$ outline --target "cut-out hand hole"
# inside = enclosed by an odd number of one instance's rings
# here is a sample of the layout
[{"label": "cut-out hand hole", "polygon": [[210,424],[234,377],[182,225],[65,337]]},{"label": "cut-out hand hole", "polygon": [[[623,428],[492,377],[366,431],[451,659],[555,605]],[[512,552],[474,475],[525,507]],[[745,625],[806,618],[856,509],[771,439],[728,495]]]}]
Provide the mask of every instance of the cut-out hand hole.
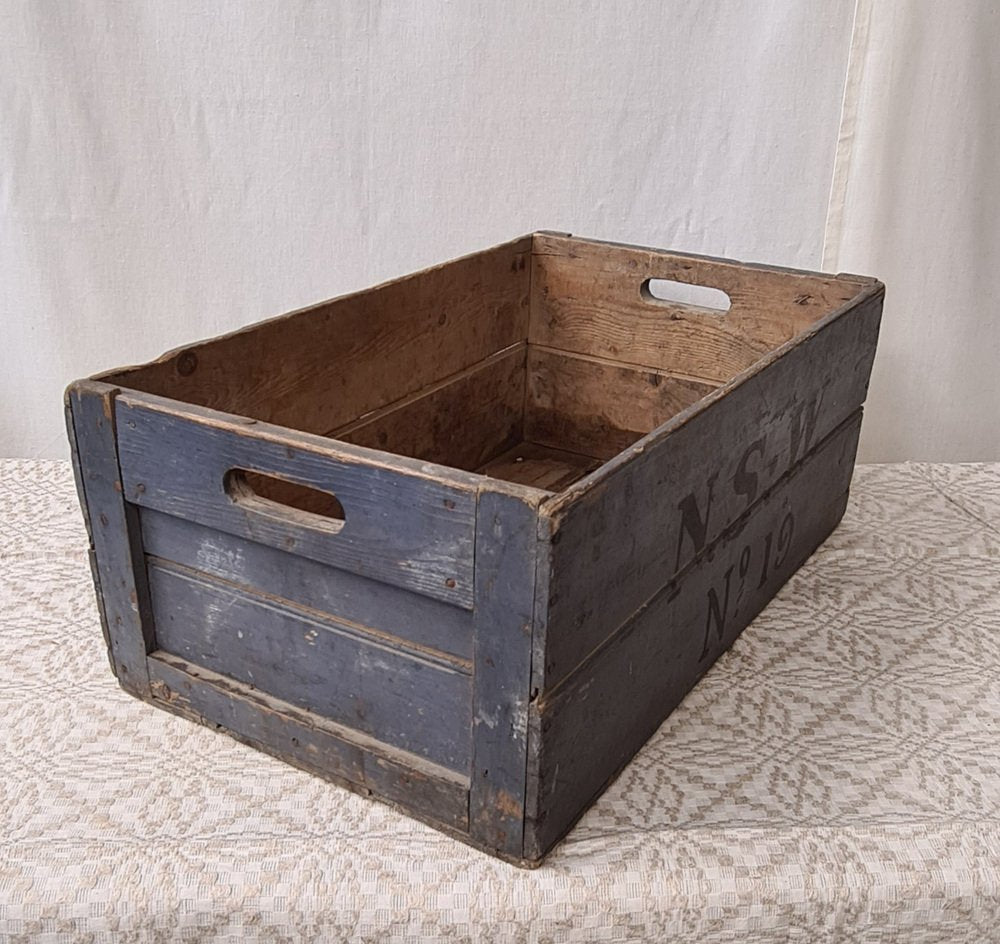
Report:
[{"label": "cut-out hand hole", "polygon": [[231,469],[226,473],[224,485],[227,493],[233,501],[240,505],[264,514],[335,533],[343,528],[345,521],[345,512],[339,499],[331,492],[263,473],[240,469]]},{"label": "cut-out hand hole", "polygon": [[716,313],[725,313],[731,308],[731,299],[724,291],[706,286],[665,279],[648,279],[642,284],[641,291],[642,297],[650,302],[680,305],[697,308]]}]

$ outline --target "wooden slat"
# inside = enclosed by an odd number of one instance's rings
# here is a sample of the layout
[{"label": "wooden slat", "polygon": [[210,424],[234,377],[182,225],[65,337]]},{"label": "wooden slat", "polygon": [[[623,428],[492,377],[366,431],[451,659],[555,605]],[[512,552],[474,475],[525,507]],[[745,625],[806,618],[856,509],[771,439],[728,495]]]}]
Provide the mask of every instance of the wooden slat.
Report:
[{"label": "wooden slat", "polygon": [[[729,261],[536,233],[532,261],[532,311],[529,342],[648,367],[674,371],[713,382],[725,382],[773,349],[864,291],[870,280],[825,276],[750,266]],[[642,285],[650,278],[675,280],[721,289],[731,297],[731,311],[720,314],[689,306],[651,300],[642,294]]]},{"label": "wooden slat", "polygon": [[536,666],[534,683],[542,692],[554,685],[651,597],[817,443],[856,410],[865,399],[883,300],[880,289],[859,305],[829,318],[790,346],[766,359],[754,374],[709,395],[582,481],[546,502],[542,509],[552,530],[553,552],[545,662]]},{"label": "wooden slat", "polygon": [[475,621],[475,655],[473,709],[473,760],[470,784],[470,837],[486,848],[519,858],[522,850],[528,713],[534,607],[537,525],[537,508],[511,496],[485,490],[480,496],[478,513]]},{"label": "wooden slat", "polygon": [[118,385],[313,433],[326,433],[442,379],[526,338],[528,314],[528,259],[532,238],[527,237],[452,262],[169,353],[152,364],[118,371],[103,378]]},{"label": "wooden slat", "polygon": [[377,415],[329,434],[343,441],[471,471],[520,439],[523,412],[525,345],[521,344],[477,365],[459,377]]},{"label": "wooden slat", "polygon": [[528,355],[528,390],[525,412],[525,437],[535,442],[605,459],[610,458],[713,390],[715,385],[674,377],[664,370],[638,368],[531,346]]},{"label": "wooden slat", "polygon": [[448,663],[408,655],[389,645],[375,644],[346,625],[259,594],[220,583],[203,574],[151,563],[149,574],[158,648],[258,689],[318,715],[456,771],[467,772],[470,759],[471,678]]},{"label": "wooden slat", "polygon": [[114,403],[117,390],[111,386],[90,381],[79,381],[70,386],[66,396],[67,419],[71,435],[74,470],[91,541],[91,562],[103,630],[113,668],[122,687],[137,694],[148,694],[149,682],[146,667],[146,654],[152,644],[153,632],[136,510],[124,500],[116,448]]},{"label": "wooden slat", "polygon": [[478,471],[491,477],[551,492],[559,491],[600,465],[602,460],[590,456],[529,442],[523,442],[515,445],[484,464]]},{"label": "wooden slat", "polygon": [[599,649],[550,695],[539,698],[532,706],[529,805],[524,855],[535,858],[547,851],[615,776],[706,671],[837,524],[845,508],[861,420],[860,410],[735,524],[707,551],[634,616],[625,628]]},{"label": "wooden slat", "polygon": [[404,805],[409,811],[438,825],[465,832],[468,822],[468,779],[416,756],[381,745],[264,693],[162,652],[154,652],[149,661],[153,703],[189,719],[213,725],[238,740],[310,772],[364,794],[371,793],[384,800]]},{"label": "wooden slat", "polygon": [[[139,394],[122,395],[117,402],[119,447],[125,495],[129,501],[308,558],[469,608],[472,604],[475,519],[475,488],[443,483],[431,469],[419,469],[413,460],[397,461],[395,468],[380,464],[378,453],[260,424],[242,425],[205,411],[181,411],[175,403]],[[293,508],[271,512],[236,502],[226,490],[227,474],[235,468],[256,471],[333,493],[344,507],[346,519],[339,533],[328,531],[312,517],[301,517]],[[462,473],[454,472],[451,479],[461,481]]]},{"label": "wooden slat", "polygon": [[419,594],[343,571],[205,526],[146,508],[141,509],[142,542],[146,553],[262,593],[320,611],[375,637],[381,636],[407,646],[425,648],[430,652],[449,654],[471,664],[473,652],[472,614],[465,610]]}]

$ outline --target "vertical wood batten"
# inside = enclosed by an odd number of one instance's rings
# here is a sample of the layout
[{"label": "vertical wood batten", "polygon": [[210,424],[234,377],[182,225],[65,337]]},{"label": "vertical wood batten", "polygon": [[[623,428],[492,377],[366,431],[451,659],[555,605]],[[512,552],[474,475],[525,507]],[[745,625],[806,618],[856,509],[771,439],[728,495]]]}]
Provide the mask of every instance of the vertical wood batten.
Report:
[{"label": "vertical wood batten", "polygon": [[537,536],[537,507],[511,495],[485,490],[479,496],[476,533],[474,626],[475,644],[473,695],[473,762],[471,774],[469,827],[472,841],[510,856],[522,856],[528,716],[534,607]]},{"label": "vertical wood batten", "polygon": [[113,668],[123,688],[148,698],[149,684],[146,656],[154,646],[153,627],[137,511],[124,500],[117,453],[114,402],[118,389],[110,385],[89,381],[72,384],[67,393],[68,424],[73,441],[74,468],[88,526],[97,597]]}]

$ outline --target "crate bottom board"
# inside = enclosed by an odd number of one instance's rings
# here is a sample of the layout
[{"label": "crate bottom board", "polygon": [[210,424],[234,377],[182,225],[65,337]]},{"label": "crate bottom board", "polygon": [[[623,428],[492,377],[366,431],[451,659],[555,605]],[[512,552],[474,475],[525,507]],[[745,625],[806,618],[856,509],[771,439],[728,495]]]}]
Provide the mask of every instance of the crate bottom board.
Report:
[{"label": "crate bottom board", "polygon": [[478,850],[521,868],[535,869],[543,860],[513,856],[477,842],[468,832],[469,780],[417,758],[393,759],[351,737],[339,737],[323,719],[307,718],[306,713],[209,670],[189,664],[166,653],[155,652],[148,659],[151,680],[149,697],[123,683],[124,690],[156,707],[229,736],[236,741],[365,798],[374,800]]},{"label": "crate bottom board", "polygon": [[518,443],[497,455],[475,470],[491,477],[554,492],[562,490],[600,466],[604,460],[596,457],[569,451],[526,440]]}]

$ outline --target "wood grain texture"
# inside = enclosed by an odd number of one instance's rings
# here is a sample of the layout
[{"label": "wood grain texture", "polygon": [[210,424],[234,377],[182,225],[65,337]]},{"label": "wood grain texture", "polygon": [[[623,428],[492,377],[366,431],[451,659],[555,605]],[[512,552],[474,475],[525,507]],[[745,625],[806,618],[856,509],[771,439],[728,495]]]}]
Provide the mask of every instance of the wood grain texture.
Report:
[{"label": "wood grain texture", "polygon": [[[826,276],[740,264],[734,262],[553,235],[535,234],[532,263],[532,310],[529,341],[533,344],[621,361],[632,365],[665,369],[710,382],[725,382],[841,305],[857,297],[870,280]],[[720,314],[686,305],[671,304],[648,298],[641,288],[650,277],[704,285],[725,291],[733,302],[729,312]]]},{"label": "wood grain texture", "polygon": [[149,574],[158,648],[256,688],[320,716],[459,772],[467,773],[470,757],[471,678],[450,663],[410,655],[390,645],[375,643],[349,626],[283,601],[221,583],[206,575],[152,562]]},{"label": "wood grain texture", "polygon": [[527,237],[381,285],[254,325],[231,334],[170,352],[152,364],[114,372],[102,379],[126,387],[317,434],[325,433],[437,382],[526,338],[528,315],[528,260],[532,238]]},{"label": "wood grain texture", "polygon": [[515,348],[481,362],[460,376],[370,418],[366,418],[329,434],[343,441],[471,471],[521,439],[525,376],[525,345],[519,344]]},{"label": "wood grain texture", "polygon": [[288,600],[351,625],[357,632],[370,635],[374,640],[432,654],[450,656],[471,670],[473,631],[471,612],[435,599],[337,569],[180,518],[143,508],[141,512],[142,543],[147,554],[276,598]]},{"label": "wood grain texture", "polygon": [[[171,402],[138,395],[123,395],[117,402],[119,445],[125,495],[129,501],[371,578],[407,588],[467,608],[472,605],[475,504],[475,489],[445,483],[429,472],[397,460],[397,469],[377,463],[377,453],[259,424],[236,426],[211,414],[179,411]],[[236,502],[226,490],[227,474],[234,469],[257,471],[334,493],[345,509],[346,519],[337,533],[329,533],[290,510],[274,514]]]},{"label": "wood grain texture", "polygon": [[521,442],[493,458],[477,470],[492,478],[525,485],[550,492],[556,492],[564,488],[599,466],[602,460],[594,457],[538,444],[533,442]]},{"label": "wood grain texture", "polygon": [[536,858],[550,848],[615,776],[693,686],[839,522],[846,505],[861,420],[860,411],[839,428],[650,601],[614,637],[597,650],[554,691],[533,703],[530,718],[529,784],[525,855]]},{"label": "wood grain texture", "polygon": [[468,779],[413,755],[391,749],[255,689],[165,653],[155,651],[149,660],[153,703],[182,716],[218,728],[238,740],[303,769],[358,792],[403,805],[408,812],[448,830],[466,831],[468,822]]},{"label": "wood grain texture", "polygon": [[638,369],[603,360],[564,353],[531,345],[529,349],[527,368],[527,393],[524,425],[526,438],[534,442],[607,460],[716,388],[714,385],[675,377],[660,369]]},{"label": "wood grain texture", "polygon": [[709,395],[579,483],[546,502],[541,509],[553,536],[551,592],[544,663],[535,665],[534,685],[544,692],[555,684],[636,611],[818,442],[854,412],[865,399],[879,322],[882,296],[880,290],[858,305],[825,320],[786,349],[765,360],[756,372]]},{"label": "wood grain texture", "polygon": [[152,644],[153,630],[136,510],[124,500],[116,447],[114,402],[117,391],[114,387],[90,381],[82,381],[72,384],[66,395],[66,405],[73,442],[74,470],[91,541],[91,561],[103,629],[113,667],[122,687],[137,694],[148,694],[149,682],[146,667],[146,654]]},{"label": "wood grain texture", "polygon": [[475,657],[473,703],[473,761],[470,782],[470,836],[485,848],[518,857],[522,851],[527,730],[532,645],[537,532],[537,508],[514,497],[485,490],[480,496],[478,513],[475,621]]}]

